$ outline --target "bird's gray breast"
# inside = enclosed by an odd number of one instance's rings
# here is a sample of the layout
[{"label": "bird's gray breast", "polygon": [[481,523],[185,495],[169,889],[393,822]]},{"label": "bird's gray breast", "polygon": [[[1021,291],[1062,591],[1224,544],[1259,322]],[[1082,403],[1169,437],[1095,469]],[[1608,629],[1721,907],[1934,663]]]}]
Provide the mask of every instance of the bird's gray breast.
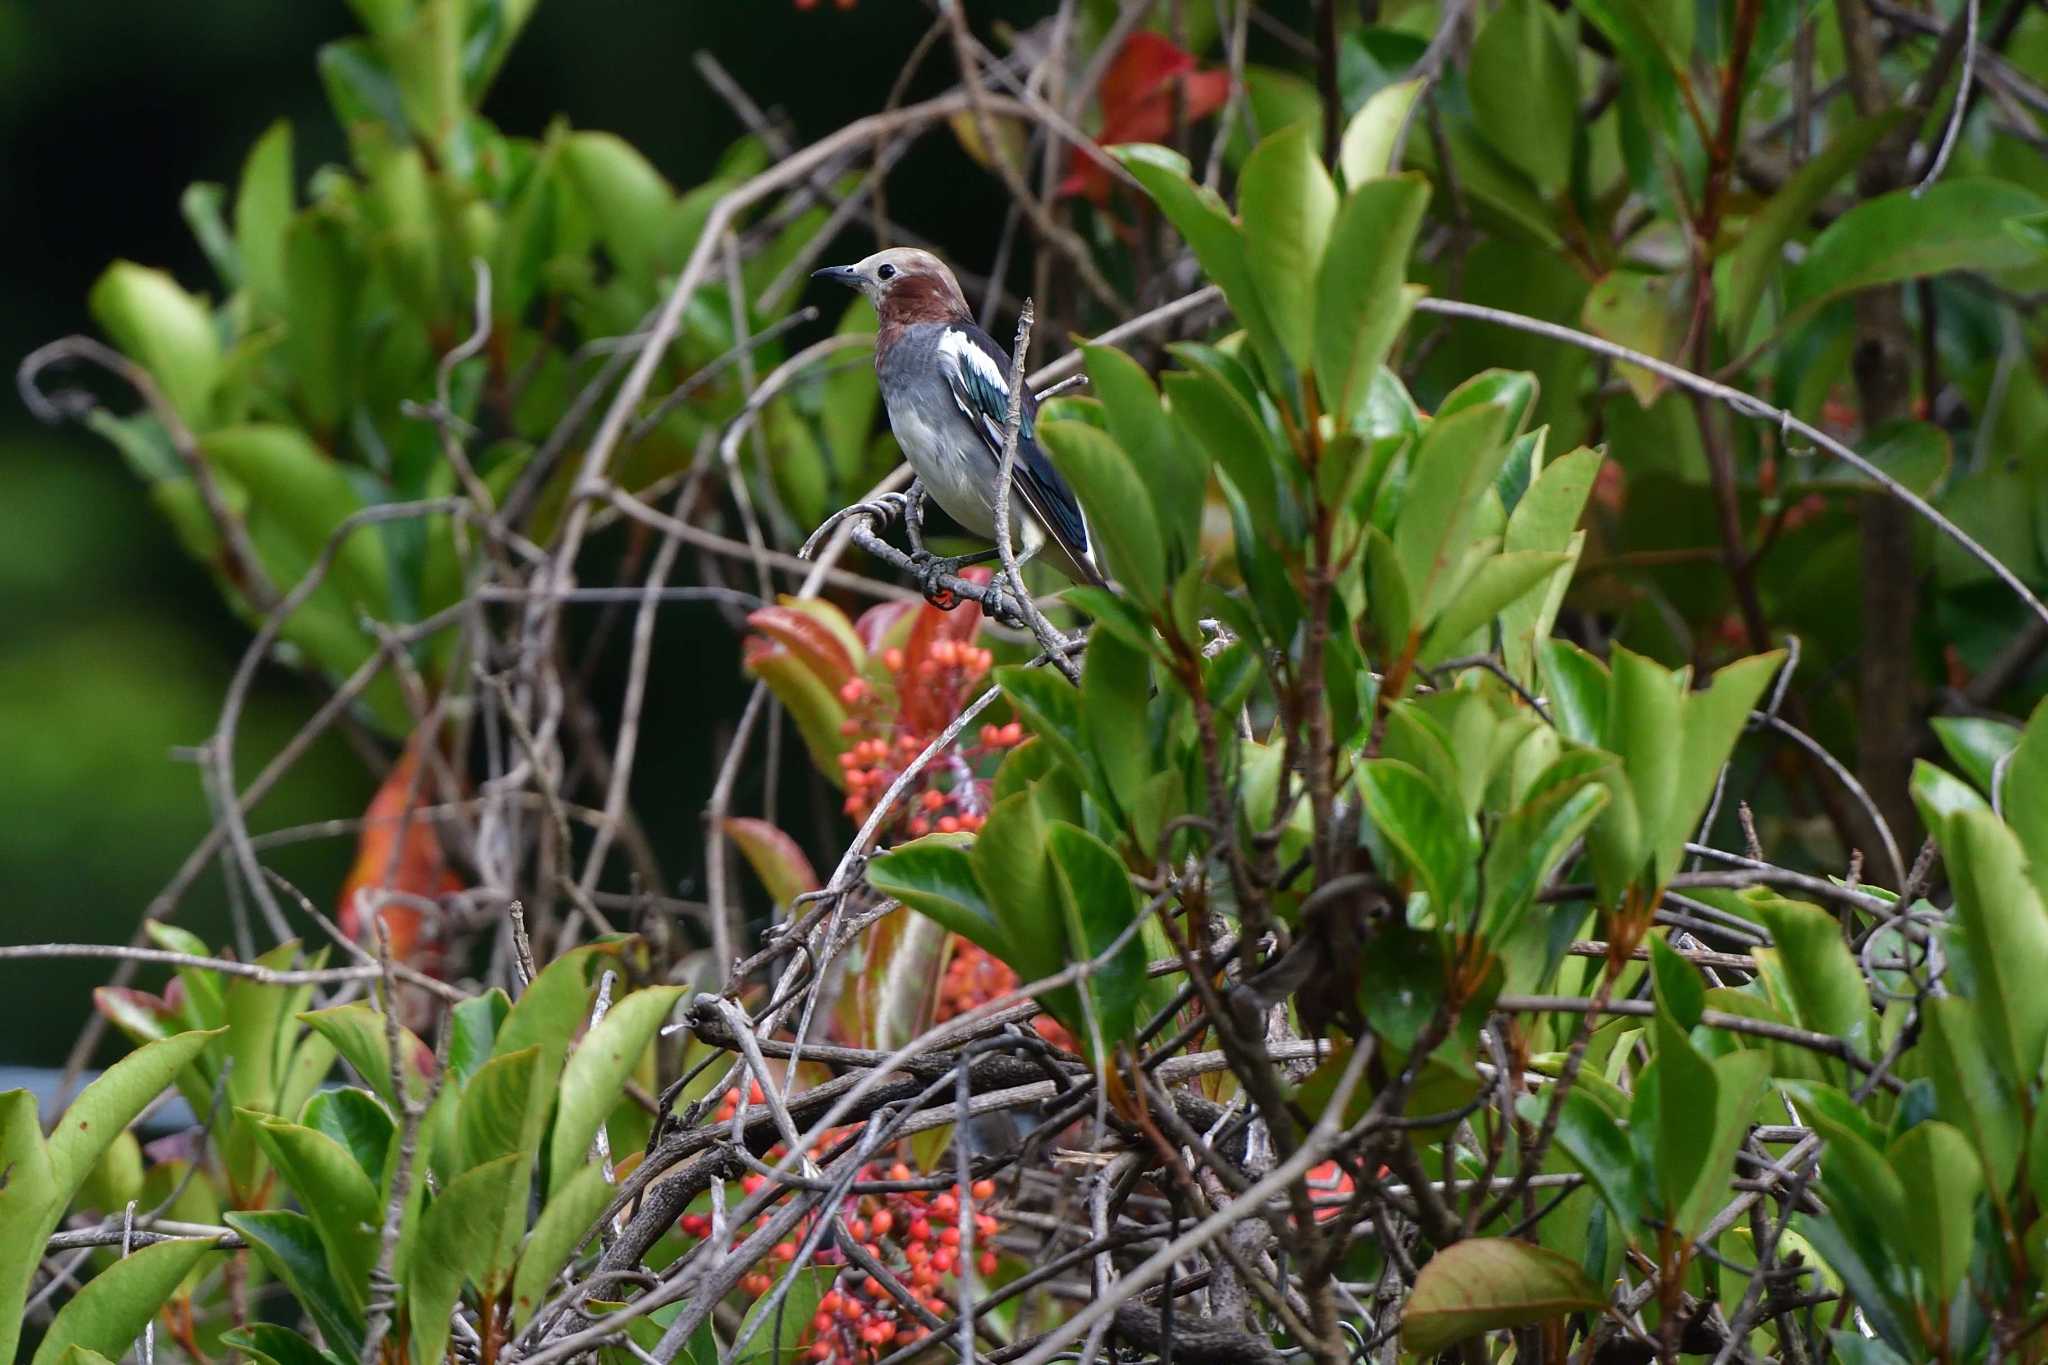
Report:
[{"label": "bird's gray breast", "polygon": [[[943,322],[908,326],[878,364],[879,381],[892,431],[929,495],[955,520],[973,534],[994,539],[995,464],[984,442],[956,402],[939,368],[938,342],[945,329]],[[1021,499],[1013,498],[1012,521],[1024,535],[1019,517]]]}]

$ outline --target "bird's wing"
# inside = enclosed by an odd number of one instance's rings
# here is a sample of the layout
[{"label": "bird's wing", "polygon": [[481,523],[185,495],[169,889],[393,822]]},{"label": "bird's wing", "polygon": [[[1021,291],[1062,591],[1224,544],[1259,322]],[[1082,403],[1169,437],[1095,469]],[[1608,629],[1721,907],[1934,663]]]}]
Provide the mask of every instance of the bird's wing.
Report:
[{"label": "bird's wing", "polygon": [[[951,324],[937,346],[938,361],[952,397],[999,467],[1010,400],[1003,353],[980,328]],[[1013,470],[1014,484],[1039,522],[1060,541],[1071,557],[1093,570],[1087,524],[1074,494],[1036,442],[1034,431],[1036,400],[1025,391],[1018,445]]]}]

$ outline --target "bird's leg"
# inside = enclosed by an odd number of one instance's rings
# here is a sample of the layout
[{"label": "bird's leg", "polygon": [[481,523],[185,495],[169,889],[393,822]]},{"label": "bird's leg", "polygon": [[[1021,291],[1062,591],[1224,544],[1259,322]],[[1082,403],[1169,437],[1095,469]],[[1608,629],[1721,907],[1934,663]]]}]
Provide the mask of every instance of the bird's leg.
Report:
[{"label": "bird's leg", "polygon": [[927,601],[943,610],[951,610],[958,606],[959,599],[952,591],[939,585],[941,577],[957,575],[961,569],[997,558],[999,551],[992,549],[965,555],[941,558],[922,550],[913,555],[913,567],[918,576],[921,590]]}]

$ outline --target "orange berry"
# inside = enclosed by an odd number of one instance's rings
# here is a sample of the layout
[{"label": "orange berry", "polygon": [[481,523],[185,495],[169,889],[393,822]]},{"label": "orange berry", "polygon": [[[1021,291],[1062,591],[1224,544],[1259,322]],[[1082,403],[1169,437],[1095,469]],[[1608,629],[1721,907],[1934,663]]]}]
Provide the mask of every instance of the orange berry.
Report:
[{"label": "orange berry", "polygon": [[889,1170],[887,1174],[889,1180],[898,1182],[907,1181],[911,1178],[911,1173],[907,1165],[901,1162],[896,1162]]},{"label": "orange berry", "polygon": [[786,1263],[794,1260],[797,1249],[794,1242],[786,1241],[775,1245],[772,1252],[775,1259]]},{"label": "orange berry", "polygon": [[927,789],[920,798],[921,803],[926,810],[936,810],[946,804],[947,798],[945,794],[935,789]]},{"label": "orange berry", "polygon": [[974,1181],[970,1188],[971,1193],[975,1199],[983,1201],[991,1199],[995,1193],[995,1183],[989,1179]]},{"label": "orange berry", "polygon": [[874,1236],[878,1238],[886,1236],[893,1226],[893,1214],[885,1208],[875,1213],[871,1221],[871,1225]]},{"label": "orange berry", "polygon": [[943,833],[954,833],[960,831],[960,822],[957,817],[949,815],[940,818],[937,823],[939,831]]},{"label": "orange berry", "polygon": [[857,1217],[847,1221],[846,1228],[853,1241],[860,1243],[866,1243],[869,1238],[868,1226],[864,1220]]},{"label": "orange berry", "polygon": [[983,1278],[992,1277],[996,1272],[999,1265],[999,1259],[995,1251],[985,1251],[978,1257],[977,1268]]}]

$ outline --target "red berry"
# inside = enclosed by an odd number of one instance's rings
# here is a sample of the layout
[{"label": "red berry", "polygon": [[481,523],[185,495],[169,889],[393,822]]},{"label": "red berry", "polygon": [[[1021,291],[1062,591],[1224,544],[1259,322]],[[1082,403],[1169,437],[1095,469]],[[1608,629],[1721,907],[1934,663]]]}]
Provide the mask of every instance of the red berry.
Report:
[{"label": "red berry", "polygon": [[998,1269],[999,1259],[995,1251],[983,1251],[978,1258],[977,1269],[984,1278],[993,1276]]},{"label": "red berry", "polygon": [[914,1243],[922,1243],[927,1241],[931,1238],[932,1230],[929,1220],[924,1217],[918,1217],[910,1223],[909,1234]]}]

